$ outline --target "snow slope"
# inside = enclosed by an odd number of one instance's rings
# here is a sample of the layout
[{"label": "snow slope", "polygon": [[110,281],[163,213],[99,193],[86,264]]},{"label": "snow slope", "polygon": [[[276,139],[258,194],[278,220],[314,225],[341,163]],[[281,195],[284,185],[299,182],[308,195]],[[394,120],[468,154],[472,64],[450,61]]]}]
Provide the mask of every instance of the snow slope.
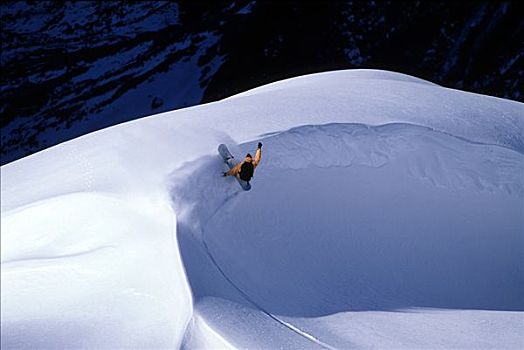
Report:
[{"label": "snow slope", "polygon": [[[73,348],[96,347],[195,348],[199,347],[302,348],[521,348],[524,344],[524,176],[524,107],[520,103],[443,88],[412,77],[386,71],[354,70],[310,75],[272,84],[214,103],[148,117],[92,133],[1,167],[2,348]],[[249,192],[242,192],[234,180],[218,176],[224,167],[216,153],[218,143],[227,143],[234,155],[253,151],[257,141],[263,141],[263,159]]]}]

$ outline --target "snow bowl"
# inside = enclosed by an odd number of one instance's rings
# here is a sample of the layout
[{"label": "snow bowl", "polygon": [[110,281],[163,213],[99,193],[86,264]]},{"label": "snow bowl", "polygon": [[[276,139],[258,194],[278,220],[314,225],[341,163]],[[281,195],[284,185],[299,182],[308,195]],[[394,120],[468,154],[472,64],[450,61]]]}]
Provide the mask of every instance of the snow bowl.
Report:
[{"label": "snow bowl", "polygon": [[[448,89],[392,72],[357,70],[304,76],[269,85],[221,101],[144,118],[95,132],[1,167],[2,348],[10,348],[264,348],[523,348],[524,245],[523,202],[524,107],[521,103]],[[241,191],[235,179],[218,176],[226,168],[216,152],[217,144],[226,143],[237,158],[252,151],[259,140],[264,143],[262,161],[249,192]]]},{"label": "snow bowl", "polygon": [[[265,313],[275,320],[325,347],[362,346],[381,345],[376,340],[359,337],[350,330],[357,319],[361,324],[370,312],[398,312],[419,315],[425,310],[479,310],[505,313],[524,310],[523,211],[522,153],[504,147],[475,143],[424,127],[398,123],[379,126],[359,124],[336,124],[304,126],[264,137],[263,162],[253,178],[253,190],[243,193],[233,179],[228,179],[229,186],[220,186],[221,179],[198,169],[204,167],[219,171],[221,164],[218,157],[208,157],[186,166],[187,172],[203,174],[178,183],[176,203],[185,202],[185,211],[179,206],[178,234],[187,274],[196,300],[220,299]],[[416,346],[421,341],[447,346],[472,347],[488,344],[499,344],[503,340],[489,333],[476,339],[439,325],[439,318],[426,311],[422,325],[418,317],[411,321],[382,324],[376,320],[370,321],[379,332],[392,335],[408,331],[413,335],[407,345]],[[239,145],[233,154],[242,155],[253,150],[254,143]],[[216,287],[219,273],[234,288]],[[509,326],[514,329],[521,320],[515,312]],[[471,323],[471,316],[467,315],[458,319],[457,324]],[[215,278],[210,278],[212,267],[202,268],[205,260],[215,268]],[[515,335],[505,342],[519,343],[519,336]],[[477,314],[478,327],[485,316]],[[391,344],[391,338],[382,345]]]}]

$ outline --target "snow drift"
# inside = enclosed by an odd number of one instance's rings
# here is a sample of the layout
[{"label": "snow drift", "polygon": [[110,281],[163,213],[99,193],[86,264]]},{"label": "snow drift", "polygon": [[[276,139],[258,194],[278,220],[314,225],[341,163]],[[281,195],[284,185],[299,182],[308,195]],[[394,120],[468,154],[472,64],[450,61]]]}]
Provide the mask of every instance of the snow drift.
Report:
[{"label": "snow drift", "polygon": [[[310,75],[275,83],[214,103],[153,116],[95,132],[2,167],[2,348],[161,347],[349,348],[353,347],[516,348],[524,345],[522,330],[524,303],[524,108],[520,103],[447,89],[419,79],[392,72],[357,70]],[[234,180],[218,176],[224,167],[216,153],[217,144],[226,143],[237,157],[252,151],[258,141],[264,142],[262,162],[255,175],[251,192],[242,192]]]}]

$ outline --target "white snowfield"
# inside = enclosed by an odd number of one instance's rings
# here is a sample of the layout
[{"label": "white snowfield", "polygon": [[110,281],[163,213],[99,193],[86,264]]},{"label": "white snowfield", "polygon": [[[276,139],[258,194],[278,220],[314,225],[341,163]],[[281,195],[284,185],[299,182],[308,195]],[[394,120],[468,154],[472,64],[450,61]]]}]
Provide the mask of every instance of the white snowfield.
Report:
[{"label": "white snowfield", "polygon": [[[217,102],[140,119],[92,133],[1,167],[1,349],[152,348],[179,348],[348,349],[352,348],[517,349],[524,348],[524,104],[445,88],[406,75],[376,70],[348,70],[305,76],[274,83]],[[217,153],[217,145],[224,142],[240,160],[247,152],[253,153],[258,141],[263,142],[262,160],[248,192],[242,191],[234,179],[219,176],[226,168]]]}]

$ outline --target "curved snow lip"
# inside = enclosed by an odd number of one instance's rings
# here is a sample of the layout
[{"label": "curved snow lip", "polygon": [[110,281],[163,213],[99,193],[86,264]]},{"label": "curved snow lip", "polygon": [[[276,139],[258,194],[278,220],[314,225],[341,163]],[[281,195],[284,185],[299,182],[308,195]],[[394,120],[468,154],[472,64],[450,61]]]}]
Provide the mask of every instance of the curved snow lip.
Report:
[{"label": "curved snow lip", "polygon": [[[322,125],[305,125],[282,132],[265,135],[262,164],[255,175],[252,194],[242,192],[233,180],[216,176],[223,166],[218,156],[204,157],[178,170],[171,193],[178,217],[178,238],[184,263],[195,301],[217,298],[264,312],[276,321],[320,346],[330,347],[330,341],[293,323],[295,318],[311,318],[357,311],[397,311],[422,310],[430,308],[449,309],[524,311],[524,279],[520,262],[522,232],[518,217],[522,210],[524,161],[521,154],[511,149],[467,140],[417,125],[397,123],[376,126],[348,123],[333,123]],[[242,154],[256,146],[253,142],[232,149],[232,154]],[[208,264],[208,271],[204,274],[201,266]],[[181,174],[191,174],[180,181]]]},{"label": "curved snow lip", "polygon": [[[407,123],[390,123],[376,126],[358,123],[331,123],[319,125],[305,125],[293,128],[283,132],[264,134],[265,142],[271,142],[278,150],[265,159],[266,167],[282,169],[301,169],[313,166],[323,168],[335,167],[366,166],[378,168],[387,164],[404,152],[410,152],[412,157],[416,155],[416,146],[409,146],[409,140],[430,141],[437,147],[445,144],[447,148],[466,148],[471,157],[482,157],[483,153],[490,153],[488,158],[480,169],[474,170],[475,164],[468,165],[465,154],[462,160],[458,159],[456,151],[449,159],[442,151],[431,150],[439,155],[435,162],[449,172],[444,178],[440,172],[429,172],[420,176],[441,187],[452,187],[458,190],[470,188],[483,192],[503,191],[523,197],[524,189],[519,175],[524,168],[519,151],[504,145],[479,142],[424,126]],[[404,164],[409,175],[416,176],[420,167],[419,159],[414,157]],[[460,171],[468,173],[469,181],[464,180],[452,182],[450,175],[461,176]],[[497,168],[491,167],[497,163]]]},{"label": "curved snow lip", "polygon": [[387,80],[426,85],[440,87],[440,85],[430,82],[430,81],[397,72],[371,69],[352,69],[348,70],[338,70],[326,72],[314,73],[282,80],[249,90],[227,98],[226,100],[238,97],[247,96],[276,90],[285,89],[307,85],[321,81],[332,79],[334,77],[340,78],[341,75],[346,79],[373,80]]}]

